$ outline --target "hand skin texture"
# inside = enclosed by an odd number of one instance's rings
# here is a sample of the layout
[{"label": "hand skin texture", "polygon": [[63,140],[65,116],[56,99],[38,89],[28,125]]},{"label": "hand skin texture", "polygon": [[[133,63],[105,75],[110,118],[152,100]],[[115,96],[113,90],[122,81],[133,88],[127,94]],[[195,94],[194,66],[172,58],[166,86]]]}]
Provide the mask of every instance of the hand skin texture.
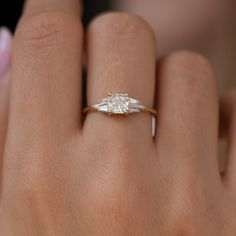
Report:
[{"label": "hand skin texture", "polygon": [[[139,17],[126,13],[107,13],[96,18],[91,24],[85,34],[80,19],[81,8],[77,0],[28,0],[21,20],[14,37],[11,73],[11,82],[9,112],[7,129],[1,157],[0,222],[0,236],[7,236],[111,236],[129,236],[232,236],[236,235],[236,115],[236,98],[234,90],[219,100],[215,77],[212,67],[203,57],[197,54],[183,51],[174,53],[157,62],[154,36],[148,25]],[[110,92],[126,92],[132,97],[137,98],[150,107],[154,106],[158,111],[158,127],[156,140],[152,141],[150,127],[150,116],[142,113],[125,117],[113,117],[98,113],[91,113],[82,122],[82,96],[81,75],[82,61],[84,50],[86,54],[88,75],[87,94],[88,104],[92,104]],[[219,115],[220,103],[223,119],[224,134],[229,140],[228,154],[225,172],[221,174],[218,167]]]}]

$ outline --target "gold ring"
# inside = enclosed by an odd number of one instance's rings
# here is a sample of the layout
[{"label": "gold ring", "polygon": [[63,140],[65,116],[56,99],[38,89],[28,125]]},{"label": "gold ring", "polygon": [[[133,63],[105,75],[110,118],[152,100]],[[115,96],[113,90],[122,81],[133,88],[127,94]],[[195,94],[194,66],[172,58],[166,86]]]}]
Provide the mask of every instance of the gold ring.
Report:
[{"label": "gold ring", "polygon": [[144,112],[149,113],[152,115],[152,135],[154,139],[155,137],[156,127],[156,123],[157,111],[142,104],[139,100],[129,97],[128,94],[118,93],[108,93],[107,97],[103,98],[96,103],[96,104],[88,106],[89,107],[84,108],[83,113],[85,115],[90,112],[94,112],[96,111],[105,113],[111,115],[126,115],[134,113]]}]

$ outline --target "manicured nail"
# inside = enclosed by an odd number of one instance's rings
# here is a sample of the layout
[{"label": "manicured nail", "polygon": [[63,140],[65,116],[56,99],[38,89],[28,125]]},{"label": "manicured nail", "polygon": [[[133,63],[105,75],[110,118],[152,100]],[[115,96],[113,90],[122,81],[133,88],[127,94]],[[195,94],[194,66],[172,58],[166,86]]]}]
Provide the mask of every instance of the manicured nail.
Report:
[{"label": "manicured nail", "polygon": [[11,32],[5,27],[0,27],[0,77],[1,79],[7,70],[10,64],[11,56],[12,38]]}]

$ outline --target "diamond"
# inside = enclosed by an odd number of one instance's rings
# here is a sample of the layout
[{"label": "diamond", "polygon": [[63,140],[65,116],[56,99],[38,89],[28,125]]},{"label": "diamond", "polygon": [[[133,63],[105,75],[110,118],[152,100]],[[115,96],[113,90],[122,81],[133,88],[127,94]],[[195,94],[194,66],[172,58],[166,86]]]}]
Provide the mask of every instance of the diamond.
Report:
[{"label": "diamond", "polygon": [[129,112],[129,97],[125,94],[121,94],[116,93],[109,95],[107,99],[108,105],[108,111],[111,113],[120,114],[124,114]]}]

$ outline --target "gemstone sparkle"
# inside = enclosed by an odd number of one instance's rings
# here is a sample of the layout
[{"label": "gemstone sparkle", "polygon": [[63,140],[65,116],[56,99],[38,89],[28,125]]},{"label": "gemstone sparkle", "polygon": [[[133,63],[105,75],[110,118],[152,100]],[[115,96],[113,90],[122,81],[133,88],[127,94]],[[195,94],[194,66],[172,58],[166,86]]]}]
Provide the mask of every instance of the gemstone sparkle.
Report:
[{"label": "gemstone sparkle", "polygon": [[130,102],[129,97],[126,96],[128,95],[115,93],[113,94],[112,94],[107,98],[108,110],[111,113],[120,114],[124,114],[129,112],[129,104]]}]

